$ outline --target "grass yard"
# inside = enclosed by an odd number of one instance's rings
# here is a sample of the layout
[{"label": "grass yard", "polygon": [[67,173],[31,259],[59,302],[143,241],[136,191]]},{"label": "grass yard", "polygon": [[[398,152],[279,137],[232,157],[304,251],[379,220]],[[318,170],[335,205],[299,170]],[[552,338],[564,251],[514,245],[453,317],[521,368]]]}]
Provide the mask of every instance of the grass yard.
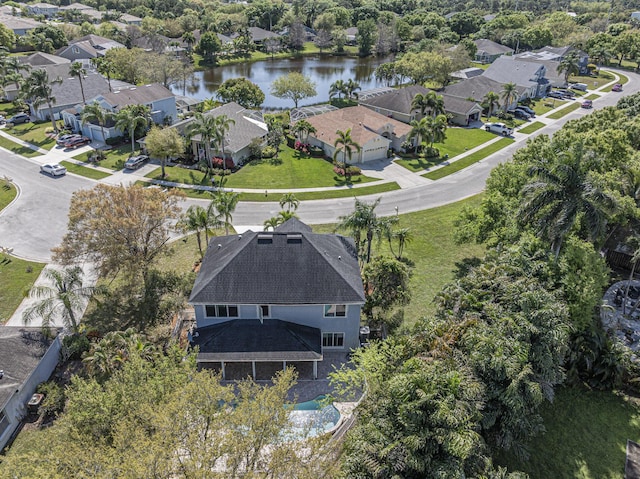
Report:
[{"label": "grass yard", "polygon": [[13,104],[12,102],[0,102],[0,114],[4,116],[7,118],[16,114],[20,112],[20,110],[16,109]]},{"label": "grass yard", "polygon": [[544,99],[539,99],[531,103],[531,107],[535,112],[537,116],[543,115],[550,111],[563,105],[567,103],[567,101],[558,99],[550,98]]},{"label": "grass yard", "polygon": [[0,187],[0,212],[10,203],[12,202],[17,195],[17,188],[12,183],[8,181],[0,180],[2,184]]},{"label": "grass yard", "polygon": [[27,157],[32,157],[41,156],[41,153],[38,152],[8,139],[3,136],[0,136],[0,147],[4,148],[14,153]]},{"label": "grass yard", "polygon": [[534,122],[518,130],[519,133],[528,134],[532,133],[545,126],[545,124],[541,122],[535,121]]},{"label": "grass yard", "polygon": [[60,164],[66,167],[69,172],[93,179],[98,180],[108,177],[111,174],[93,168],[66,161],[61,161]]},{"label": "grass yard", "polygon": [[595,100],[601,97],[597,94],[595,92],[584,97],[584,99]]},{"label": "grass yard", "polygon": [[[109,150],[105,150],[106,159],[100,161],[99,166],[111,169],[115,171],[122,170],[124,167],[124,163],[131,155],[132,157],[130,144],[124,144],[117,147],[114,147]],[[93,149],[91,151],[83,153],[73,157],[74,159],[86,162],[93,153]]]},{"label": "grass yard", "polygon": [[30,262],[7,255],[0,254],[0,324],[4,324],[11,316],[15,311],[22,301],[26,292],[30,289],[45,265],[41,263]]},{"label": "grass yard", "polygon": [[477,162],[498,151],[514,142],[514,140],[510,138],[503,138],[479,150],[448,165],[425,174],[421,176],[430,179],[437,180],[461,170]]},{"label": "grass yard", "polygon": [[626,440],[640,441],[640,406],[637,399],[630,399],[608,392],[567,388],[558,390],[554,403],[545,406],[542,411],[547,431],[544,435],[534,438],[530,446],[531,457],[525,462],[519,461],[512,457],[504,455],[497,462],[514,470],[520,470],[529,474],[531,479],[568,478],[575,479],[623,479],[624,475]]},{"label": "grass yard", "polygon": [[558,119],[580,108],[580,103],[578,102],[574,102],[574,103],[564,108],[549,115],[548,114],[548,118],[553,119]]},{"label": "grass yard", "polygon": [[572,75],[569,79],[569,83],[583,83],[587,85],[588,90],[595,89],[613,80],[614,76],[610,73],[605,71],[601,71],[595,76],[578,76]]},{"label": "grass yard", "polygon": [[[627,83],[629,81],[628,77],[619,73],[615,73],[618,75],[619,79],[616,83],[623,85]],[[614,83],[612,83],[600,91],[607,92],[611,92],[613,87]]]},{"label": "grass yard", "polygon": [[45,131],[47,128],[51,128],[51,122],[45,122],[41,123],[27,123],[16,125],[9,129],[10,128],[5,129],[6,132],[21,140],[32,144],[44,149],[50,150],[56,144],[54,139],[45,135]]}]

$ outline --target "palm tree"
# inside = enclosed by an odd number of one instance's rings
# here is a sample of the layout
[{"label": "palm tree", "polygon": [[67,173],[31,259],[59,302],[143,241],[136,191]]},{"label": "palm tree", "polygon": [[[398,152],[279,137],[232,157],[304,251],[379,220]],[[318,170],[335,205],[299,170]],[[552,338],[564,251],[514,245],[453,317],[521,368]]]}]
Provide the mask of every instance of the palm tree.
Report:
[{"label": "palm tree", "polygon": [[428,91],[425,95],[417,93],[412,102],[411,109],[419,109],[421,116],[425,116],[427,113],[433,117],[445,113],[444,104],[444,100],[442,96],[433,91]]},{"label": "palm tree", "polygon": [[211,167],[211,143],[217,131],[217,126],[215,117],[197,112],[195,115],[194,119],[189,125],[187,129],[187,136],[190,138],[200,134],[200,143],[204,145],[204,159],[209,167]]},{"label": "palm tree", "polygon": [[195,232],[198,246],[201,258],[204,256],[201,239],[201,233],[204,232],[205,236],[206,245],[209,245],[209,232],[210,230],[219,226],[220,222],[218,218],[212,214],[211,208],[206,209],[198,205],[192,205],[187,210],[180,223],[181,229],[186,232]]},{"label": "palm tree", "polygon": [[355,142],[351,136],[351,127],[344,132],[340,130],[335,131],[338,137],[334,142],[335,151],[332,159],[335,161],[339,153],[343,152],[343,162],[345,165],[345,173],[346,173],[348,165],[352,158],[353,151],[360,152],[362,147],[356,142]]},{"label": "palm tree", "polygon": [[97,72],[107,77],[108,83],[109,91],[112,92],[111,79],[111,74],[115,72],[115,68],[112,61],[106,57],[97,57],[90,60],[96,68]]},{"label": "palm tree", "polygon": [[427,139],[431,140],[431,122],[429,117],[424,117],[419,120],[413,120],[409,123],[412,128],[408,136],[410,138],[415,138],[416,142],[416,151],[419,152],[422,150],[423,140]]},{"label": "palm tree", "polygon": [[348,99],[351,99],[353,95],[353,97],[358,98],[358,93],[357,95],[356,90],[361,90],[361,86],[357,82],[352,79],[349,79],[344,85],[344,91]]},{"label": "palm tree", "polygon": [[149,123],[147,116],[140,115],[133,109],[127,106],[119,111],[115,116],[115,127],[122,132],[128,131],[131,139],[131,150],[133,155],[135,149],[135,132],[138,127],[147,127]]},{"label": "palm tree", "polygon": [[341,99],[343,94],[347,93],[346,92],[346,85],[344,81],[345,80],[336,80],[335,82],[330,85],[329,96],[330,100],[333,96],[337,94],[339,99]]},{"label": "palm tree", "polygon": [[306,120],[302,119],[295,123],[295,124],[292,128],[293,131],[302,143],[306,142],[309,134],[313,134],[317,132],[316,128],[312,125]]},{"label": "palm tree", "polygon": [[430,147],[432,148],[434,143],[441,143],[445,141],[446,137],[447,121],[447,117],[441,114],[434,118],[431,118],[429,122],[430,133],[429,137],[430,141]]},{"label": "palm tree", "polygon": [[[638,261],[640,261],[640,238],[633,236],[627,242],[628,245],[634,247],[635,249],[631,259],[632,269],[631,269],[625,290],[623,305],[623,314],[627,313],[626,312],[626,305],[628,300],[631,283],[635,275],[635,271],[637,266]],[[640,300],[636,301],[640,303]]]},{"label": "palm tree", "polygon": [[[398,251],[397,256],[394,252],[394,256],[399,260],[403,259],[402,258],[404,249],[406,245],[412,242],[413,238],[410,228],[402,228],[398,230],[392,231],[391,238],[397,240],[398,244]],[[393,254],[393,248],[391,248],[392,252]]]},{"label": "palm tree", "polygon": [[232,219],[232,215],[238,203],[240,196],[239,194],[232,191],[226,191],[218,190],[213,195],[213,199],[210,204],[209,210],[215,209],[217,211],[222,223],[225,228],[225,234],[229,236],[229,228],[231,225]]},{"label": "palm tree", "polygon": [[517,85],[512,82],[503,85],[503,89],[501,93],[501,98],[503,99],[504,110],[505,114],[513,101],[517,99],[518,95],[517,89]]},{"label": "palm tree", "polygon": [[419,110],[421,117],[424,117],[427,110],[427,104],[426,95],[419,93],[414,96],[411,105],[411,110]]},{"label": "palm tree", "polygon": [[526,222],[534,223],[539,233],[546,235],[557,260],[564,239],[580,216],[584,219],[589,240],[595,242],[601,237],[605,229],[608,216],[616,209],[616,200],[609,194],[600,189],[580,166],[580,161],[583,153],[580,146],[576,146],[572,151],[563,152],[561,161],[550,169],[545,166],[536,166],[530,169],[530,175],[534,177],[533,181],[524,186],[523,191],[524,200],[521,206],[521,218]]},{"label": "palm tree", "polygon": [[[380,197],[373,203],[363,202],[356,198],[354,211],[348,215],[339,217],[340,222],[337,229],[348,231],[354,239],[359,258],[364,258],[366,263],[370,262],[372,242],[375,236],[381,237],[386,234],[386,230],[398,219],[394,217],[384,219],[378,218],[375,209],[380,202]],[[366,244],[366,255],[362,251],[362,235],[365,234]]]},{"label": "palm tree", "polygon": [[216,145],[220,150],[223,162],[223,170],[226,170],[225,145],[225,141],[228,133],[232,125],[235,125],[235,120],[224,115],[219,116],[215,117],[215,123],[216,129],[213,138]]},{"label": "palm tree", "polygon": [[64,327],[77,333],[80,319],[78,316],[88,300],[97,290],[93,287],[83,287],[82,282],[82,270],[79,266],[62,269],[61,271],[47,267],[43,272],[45,280],[52,285],[35,286],[30,290],[29,297],[40,300],[25,310],[23,314],[23,321],[26,326],[38,317],[42,319],[42,327],[46,328],[51,326],[56,317],[61,317]]},{"label": "palm tree", "polygon": [[187,31],[183,33],[182,38],[183,42],[187,45],[187,49],[190,54],[193,46],[196,42],[193,32],[189,31]]},{"label": "palm tree", "polygon": [[296,211],[300,203],[295,194],[291,193],[285,193],[281,198],[279,202],[281,208],[285,208],[286,205],[286,211],[290,212],[291,211]]},{"label": "palm tree", "polygon": [[5,81],[10,81],[15,84],[16,90],[20,91],[20,84],[24,81],[24,77],[21,72],[27,72],[31,70],[31,66],[30,64],[19,61],[18,57],[9,57],[2,61],[2,69],[5,75]]},{"label": "palm tree", "polygon": [[104,108],[96,100],[84,107],[81,117],[82,124],[94,121],[100,126],[102,135],[102,142],[106,141],[106,137],[104,127],[113,116],[112,112]]},{"label": "palm tree", "polygon": [[52,91],[52,85],[62,83],[62,78],[58,78],[51,80],[46,70],[38,69],[31,72],[24,86],[24,93],[25,97],[31,100],[32,105],[36,108],[45,103],[47,104],[53,129],[57,134],[58,130],[54,117],[53,106],[57,102]]},{"label": "palm tree", "polygon": [[76,62],[71,63],[69,71],[69,75],[73,76],[78,77],[81,91],[81,95],[83,100],[83,105],[86,104],[86,100],[83,85],[83,78],[87,73],[86,69],[83,67],[82,63],[76,61]]},{"label": "palm tree", "polygon": [[264,231],[269,231],[269,229],[274,230],[280,225],[280,221],[279,217],[275,216],[268,219],[264,221],[263,225],[264,227]]},{"label": "palm tree", "polygon": [[579,58],[577,52],[571,51],[560,61],[556,69],[559,74],[564,73],[564,77],[565,83],[568,83],[568,80],[571,75],[578,74],[580,71],[579,62]]},{"label": "palm tree", "polygon": [[490,90],[484,97],[483,99],[486,104],[488,109],[487,118],[489,118],[493,115],[494,107],[499,107],[500,96],[496,93]]}]

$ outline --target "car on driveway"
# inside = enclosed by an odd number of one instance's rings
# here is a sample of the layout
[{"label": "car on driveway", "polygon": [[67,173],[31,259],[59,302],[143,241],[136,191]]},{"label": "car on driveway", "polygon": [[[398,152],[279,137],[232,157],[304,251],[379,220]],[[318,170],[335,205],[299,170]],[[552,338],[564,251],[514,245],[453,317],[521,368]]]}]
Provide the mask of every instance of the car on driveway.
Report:
[{"label": "car on driveway", "polygon": [[75,134],[66,134],[60,136],[56,139],[56,143],[61,146],[65,144],[68,141],[72,139],[77,137],[81,137],[83,135]]},{"label": "car on driveway", "polygon": [[565,98],[563,94],[557,91],[550,91],[549,93],[548,91],[547,97],[552,98],[559,99],[563,99]]},{"label": "car on driveway", "polygon": [[65,175],[67,173],[67,169],[65,167],[58,164],[45,164],[40,167],[40,171],[48,174],[54,177],[61,176]]},{"label": "car on driveway", "polygon": [[7,123],[18,124],[27,123],[31,121],[29,115],[24,113],[20,113],[13,116],[7,120]]},{"label": "car on driveway", "polygon": [[522,105],[518,105],[516,108],[516,110],[522,110],[529,114],[531,117],[535,117],[535,111],[529,107]]},{"label": "car on driveway", "polygon": [[139,168],[147,162],[149,161],[149,157],[146,155],[139,155],[137,156],[131,157],[126,160],[124,164],[125,169],[134,170]]},{"label": "car on driveway", "polygon": [[87,137],[83,136],[77,136],[69,139],[64,142],[63,145],[66,148],[74,148],[87,144],[91,142],[91,139]]},{"label": "car on driveway", "polygon": [[590,100],[586,99],[588,100],[583,100],[583,102],[581,104],[581,108],[583,108],[587,109],[592,108],[593,104],[592,105],[592,100]]},{"label": "car on driveway", "polygon": [[528,120],[532,117],[525,111],[520,109],[516,109],[510,112],[515,116],[513,117],[524,120]]},{"label": "car on driveway", "polygon": [[621,92],[622,90],[622,84],[616,83],[618,84],[614,84],[611,90],[611,91],[616,92]]}]

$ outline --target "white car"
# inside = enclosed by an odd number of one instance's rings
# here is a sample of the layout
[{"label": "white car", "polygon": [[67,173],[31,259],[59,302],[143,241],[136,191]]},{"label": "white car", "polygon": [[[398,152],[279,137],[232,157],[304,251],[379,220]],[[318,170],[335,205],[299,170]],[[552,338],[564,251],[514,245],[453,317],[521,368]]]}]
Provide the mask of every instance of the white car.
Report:
[{"label": "white car", "polygon": [[513,129],[508,127],[503,123],[485,123],[484,127],[486,131],[495,133],[500,134],[505,137],[513,135]]},{"label": "white car", "polygon": [[67,170],[65,167],[58,164],[45,164],[40,167],[40,172],[48,174],[55,177],[58,176],[62,176],[66,174]]}]

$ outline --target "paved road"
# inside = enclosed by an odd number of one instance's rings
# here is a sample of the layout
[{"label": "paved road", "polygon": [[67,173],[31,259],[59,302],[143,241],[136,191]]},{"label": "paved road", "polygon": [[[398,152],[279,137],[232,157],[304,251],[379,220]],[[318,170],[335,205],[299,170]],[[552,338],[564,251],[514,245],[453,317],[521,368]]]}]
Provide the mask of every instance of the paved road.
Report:
[{"label": "paved road", "polygon": [[[70,174],[62,178],[54,179],[39,173],[39,165],[45,161],[44,157],[27,159],[0,149],[0,176],[10,176],[19,187],[21,192],[17,201],[0,214],[0,246],[12,247],[16,256],[44,262],[50,262],[50,249],[60,242],[66,230],[69,203],[73,191],[94,186],[96,181]],[[526,139],[541,134],[551,135],[568,121],[590,113],[586,110],[580,109],[530,135],[517,135],[515,143],[466,169],[434,182],[418,182],[415,186],[379,195],[362,198],[372,200],[381,195],[382,200],[377,210],[382,215],[394,215],[397,207],[400,213],[419,211],[458,201],[481,192],[492,168],[510,159],[514,152],[526,144]],[[310,224],[334,222],[338,217],[349,213],[353,208],[353,197],[302,202],[297,212],[301,219]],[[280,208],[277,203],[243,202],[238,205],[233,217],[235,226],[240,230],[251,226],[260,228],[265,220],[278,214]],[[624,72],[631,79],[625,87],[624,95],[640,92],[640,75]],[[594,101],[594,109],[614,105],[619,100],[621,94],[613,93]],[[114,175],[108,182],[120,182],[124,177]],[[202,200],[187,200],[185,206],[196,203],[202,204]],[[56,161],[61,152],[54,152]]]}]

